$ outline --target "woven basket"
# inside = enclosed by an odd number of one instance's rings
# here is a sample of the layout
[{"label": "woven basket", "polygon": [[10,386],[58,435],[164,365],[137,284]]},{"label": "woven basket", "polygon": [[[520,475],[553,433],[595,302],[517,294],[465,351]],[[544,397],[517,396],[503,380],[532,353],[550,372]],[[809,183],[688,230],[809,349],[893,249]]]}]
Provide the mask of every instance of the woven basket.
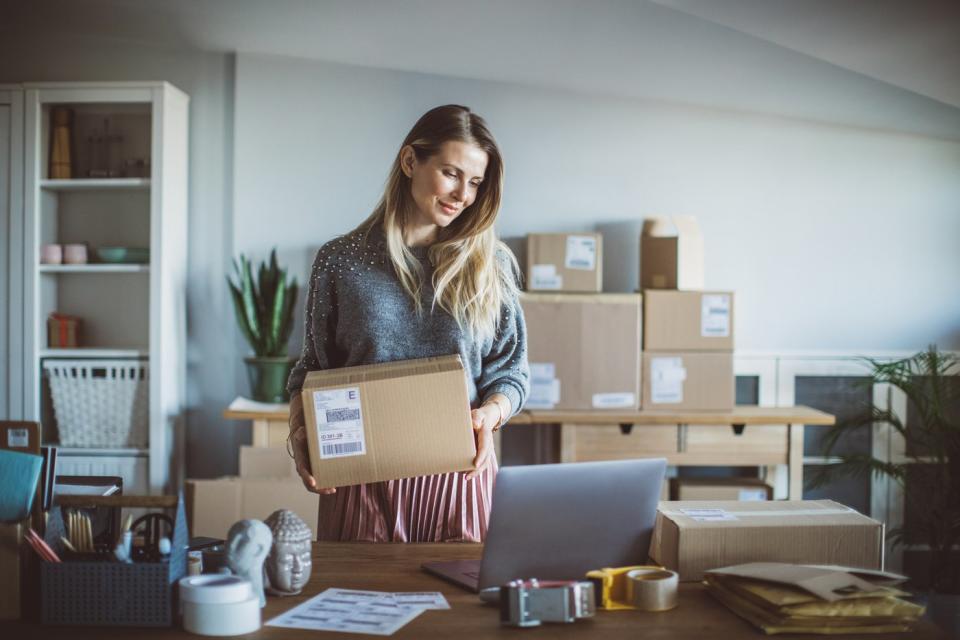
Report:
[{"label": "woven basket", "polygon": [[68,447],[96,447],[111,448],[148,446],[148,362],[144,360],[46,360],[42,363],[50,385],[54,410],[58,425],[60,446]]}]

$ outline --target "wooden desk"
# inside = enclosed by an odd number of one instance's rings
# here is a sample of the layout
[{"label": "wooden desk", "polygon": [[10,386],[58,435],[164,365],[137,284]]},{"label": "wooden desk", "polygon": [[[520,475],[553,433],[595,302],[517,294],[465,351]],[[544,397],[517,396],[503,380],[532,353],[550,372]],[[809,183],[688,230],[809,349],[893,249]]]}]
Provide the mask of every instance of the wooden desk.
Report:
[{"label": "wooden desk", "polygon": [[808,407],[762,407],[742,405],[729,412],[676,412],[654,411],[623,412],[609,411],[524,411],[510,420],[510,425],[531,424],[554,424],[560,427],[560,460],[566,462],[619,459],[641,457],[665,457],[671,466],[762,466],[787,465],[787,498],[794,500],[802,500],[804,425],[833,425],[836,416]]},{"label": "wooden desk", "polygon": [[[560,427],[560,461],[567,462],[645,457],[665,457],[672,466],[757,466],[769,468],[779,465],[787,466],[786,494],[789,499],[802,500],[804,425],[833,425],[836,416],[808,407],[760,407],[743,405],[730,412],[598,411],[524,411],[511,419],[508,427],[533,424],[554,424]],[[275,404],[267,410],[245,410],[243,399],[237,398],[223,414],[228,419],[249,420],[253,421],[253,445],[258,446],[283,446],[287,435],[288,407]],[[498,436],[495,447],[500,454],[500,440]]]},{"label": "wooden desk", "polygon": [[[328,588],[334,587],[384,591],[441,591],[452,607],[449,611],[426,611],[391,637],[398,638],[440,638],[445,639],[522,638],[664,638],[707,637],[719,640],[738,638],[764,638],[763,634],[718,603],[698,583],[682,583],[679,605],[676,609],[658,614],[629,611],[598,611],[594,618],[570,624],[548,624],[535,628],[523,629],[500,627],[497,608],[481,604],[477,596],[424,573],[419,568],[423,561],[480,557],[482,546],[469,544],[385,544],[315,543],[311,580],[301,596],[286,598],[269,597],[262,617],[265,622]],[[51,627],[22,623],[0,622],[0,638],[35,638],[72,640],[122,638],[197,638],[182,629]],[[309,639],[362,637],[349,634],[263,627],[259,632],[243,637],[262,639]],[[928,623],[922,623],[910,637],[946,638]],[[815,636],[782,636],[786,638],[811,638]],[[869,636],[843,636],[852,639]]]}]

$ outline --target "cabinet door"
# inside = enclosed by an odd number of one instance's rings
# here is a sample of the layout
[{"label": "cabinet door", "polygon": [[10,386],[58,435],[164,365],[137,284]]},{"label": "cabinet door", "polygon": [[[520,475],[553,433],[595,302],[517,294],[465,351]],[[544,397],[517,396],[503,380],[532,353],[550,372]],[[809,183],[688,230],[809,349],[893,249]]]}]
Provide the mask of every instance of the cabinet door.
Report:
[{"label": "cabinet door", "polygon": [[23,98],[21,90],[0,88],[0,419],[23,419],[23,391],[22,376],[23,366],[22,325],[22,280],[21,255],[23,242],[22,191]]}]

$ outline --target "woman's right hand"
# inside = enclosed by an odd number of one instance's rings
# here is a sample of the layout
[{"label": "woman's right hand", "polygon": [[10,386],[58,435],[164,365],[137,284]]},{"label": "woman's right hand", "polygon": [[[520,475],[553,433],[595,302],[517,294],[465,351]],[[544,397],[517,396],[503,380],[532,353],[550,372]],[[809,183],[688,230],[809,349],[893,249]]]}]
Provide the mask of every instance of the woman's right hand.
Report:
[{"label": "woman's right hand", "polygon": [[307,427],[301,424],[290,433],[290,449],[293,454],[293,460],[297,467],[297,474],[299,474],[304,487],[309,491],[323,495],[327,495],[338,492],[335,488],[329,487],[317,487],[317,479],[313,477],[313,472],[310,468],[310,451],[307,445]]},{"label": "woman's right hand", "polygon": [[316,480],[312,474],[309,458],[309,452],[306,434],[306,429],[304,425],[299,425],[290,435],[289,440],[297,471],[305,487],[308,491],[324,495],[328,495],[336,493],[336,488],[326,488],[318,487]]}]

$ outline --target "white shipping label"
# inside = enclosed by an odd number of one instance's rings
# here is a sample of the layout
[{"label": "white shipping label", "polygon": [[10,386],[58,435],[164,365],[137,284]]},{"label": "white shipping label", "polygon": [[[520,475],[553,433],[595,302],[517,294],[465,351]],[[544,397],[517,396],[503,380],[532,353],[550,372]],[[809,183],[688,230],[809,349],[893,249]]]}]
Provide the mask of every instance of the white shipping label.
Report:
[{"label": "white shipping label", "polygon": [[568,236],[566,241],[565,266],[567,269],[571,269],[593,271],[596,267],[596,238],[592,236]]},{"label": "white shipping label", "polygon": [[560,401],[560,382],[556,377],[555,363],[530,363],[530,391],[524,408],[535,409],[552,409]]},{"label": "white shipping label", "polygon": [[558,290],[562,289],[563,281],[562,275],[557,274],[555,265],[551,264],[535,264],[532,268],[529,286],[531,290]]},{"label": "white shipping label", "polygon": [[701,302],[701,337],[730,337],[730,296],[726,294],[703,294]]},{"label": "white shipping label", "polygon": [[738,501],[767,501],[767,490],[760,488],[750,488],[748,489],[740,489],[738,493]]},{"label": "white shipping label", "polygon": [[717,509],[704,508],[700,509],[681,509],[680,512],[696,521],[704,521],[708,522],[719,521],[734,521],[739,519],[736,516],[722,509]]},{"label": "white shipping label", "polygon": [[27,448],[29,445],[29,431],[25,428],[16,428],[7,430],[7,448]]},{"label": "white shipping label", "polygon": [[683,388],[686,377],[686,371],[683,365],[682,358],[676,357],[651,357],[650,378],[651,402],[657,404],[676,404],[683,402]]},{"label": "white shipping label", "polygon": [[592,407],[600,409],[611,408],[634,408],[636,405],[636,397],[635,393],[623,392],[621,393],[605,393],[593,394],[592,399]]},{"label": "white shipping label", "polygon": [[364,428],[361,407],[359,386],[341,389],[313,391],[313,400],[316,417],[321,459],[366,455]]}]

